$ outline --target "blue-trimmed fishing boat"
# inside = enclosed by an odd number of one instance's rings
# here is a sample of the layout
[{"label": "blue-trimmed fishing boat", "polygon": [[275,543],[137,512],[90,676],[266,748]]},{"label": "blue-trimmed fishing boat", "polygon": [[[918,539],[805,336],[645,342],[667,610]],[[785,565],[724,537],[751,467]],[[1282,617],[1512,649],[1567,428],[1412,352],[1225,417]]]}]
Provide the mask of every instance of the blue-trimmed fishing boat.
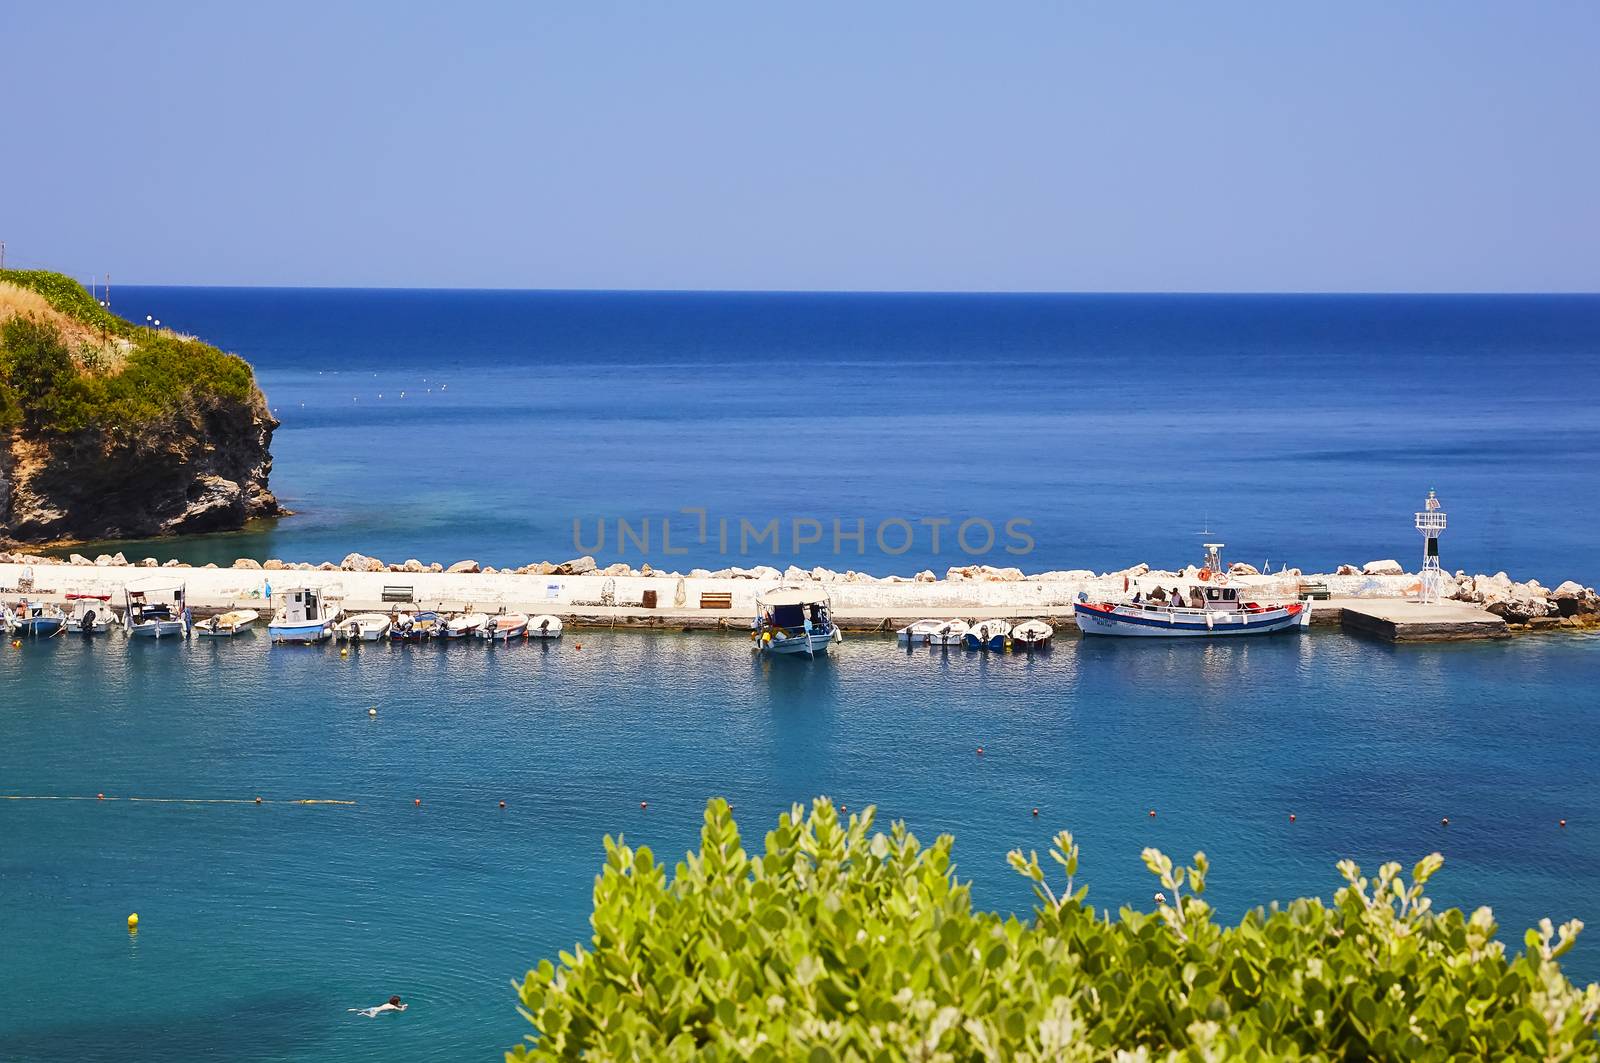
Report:
[{"label": "blue-trimmed fishing boat", "polygon": [[752,626],[752,637],[760,654],[789,655],[804,654],[810,657],[827,653],[833,642],[842,641],[842,637],[831,616],[831,604],[828,595],[820,590],[780,587],[760,594],[756,597],[757,614]]},{"label": "blue-trimmed fishing boat", "polygon": [[1134,637],[1227,637],[1271,634],[1309,626],[1310,608],[1307,602],[1261,603],[1247,599],[1248,592],[1232,585],[1221,560],[1222,543],[1206,544],[1206,564],[1198,572],[1199,585],[1187,605],[1181,597],[1163,600],[1147,599],[1137,594],[1134,600],[1119,602],[1075,602],[1074,613],[1083,634]]}]

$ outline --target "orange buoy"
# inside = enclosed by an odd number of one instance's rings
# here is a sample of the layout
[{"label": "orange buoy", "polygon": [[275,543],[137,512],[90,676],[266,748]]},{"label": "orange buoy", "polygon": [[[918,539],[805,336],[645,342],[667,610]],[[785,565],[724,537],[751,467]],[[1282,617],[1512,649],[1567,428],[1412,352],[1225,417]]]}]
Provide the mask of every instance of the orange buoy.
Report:
[{"label": "orange buoy", "polygon": [[581,651],[582,647],[582,643],[575,643],[575,650]]},{"label": "orange buoy", "polygon": [[258,805],[262,804],[262,798],[259,796],[255,796],[254,803]]},{"label": "orange buoy", "polygon": [[641,801],[639,806],[642,810],[647,809],[648,806],[646,801]]},{"label": "orange buoy", "polygon": [[1559,819],[1559,826],[1563,828],[1567,827],[1567,823],[1566,819]]},{"label": "orange buoy", "polygon": [[1156,810],[1152,809],[1148,811],[1148,816],[1153,818],[1157,815]]},{"label": "orange buoy", "polygon": [[416,798],[418,799],[414,799],[414,807],[420,807],[421,803],[420,798]]},{"label": "orange buoy", "polygon": [[977,755],[981,756],[984,752],[984,746],[978,746],[976,750]]},{"label": "orange buoy", "polygon": [[97,799],[102,801],[106,798],[103,792],[97,794]]}]

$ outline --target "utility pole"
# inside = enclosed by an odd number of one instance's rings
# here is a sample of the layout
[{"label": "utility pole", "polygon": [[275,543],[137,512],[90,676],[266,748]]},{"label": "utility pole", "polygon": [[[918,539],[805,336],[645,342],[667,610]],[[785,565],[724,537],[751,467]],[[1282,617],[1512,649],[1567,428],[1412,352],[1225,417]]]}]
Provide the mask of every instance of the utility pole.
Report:
[{"label": "utility pole", "polygon": [[4,271],[4,261],[5,245],[4,241],[0,241],[0,271]]}]

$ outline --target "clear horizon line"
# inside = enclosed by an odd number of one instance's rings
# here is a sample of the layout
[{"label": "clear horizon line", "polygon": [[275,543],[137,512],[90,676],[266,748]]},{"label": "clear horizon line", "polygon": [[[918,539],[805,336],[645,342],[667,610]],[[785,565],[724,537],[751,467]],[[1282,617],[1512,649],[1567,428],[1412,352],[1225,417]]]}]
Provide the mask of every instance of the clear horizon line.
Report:
[{"label": "clear horizon line", "polygon": [[791,295],[994,296],[1184,296],[1207,297],[1478,297],[1507,296],[1587,297],[1600,296],[1600,289],[1453,289],[1449,290],[1315,289],[1254,290],[1238,289],[1050,289],[1046,288],[988,289],[931,288],[927,289],[814,288],[570,287],[526,287],[453,285],[267,284],[146,283],[129,281],[113,284],[111,288],[200,288],[242,290],[302,290],[380,292],[426,291],[573,294]]}]

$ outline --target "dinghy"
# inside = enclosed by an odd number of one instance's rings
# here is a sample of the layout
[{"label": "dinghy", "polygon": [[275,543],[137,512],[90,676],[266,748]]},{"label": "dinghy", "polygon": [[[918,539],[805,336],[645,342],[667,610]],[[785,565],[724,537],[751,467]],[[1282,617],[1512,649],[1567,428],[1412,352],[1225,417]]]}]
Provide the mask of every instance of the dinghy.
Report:
[{"label": "dinghy", "polygon": [[479,637],[491,641],[499,640],[507,643],[514,638],[523,638],[527,631],[529,621],[526,614],[516,613],[505,613],[490,617],[487,622],[480,626],[477,633]]},{"label": "dinghy", "polygon": [[556,616],[545,614],[532,617],[528,622],[526,633],[529,638],[542,639],[559,639],[562,634],[562,621]]},{"label": "dinghy", "polygon": [[383,638],[389,633],[392,622],[388,615],[375,613],[362,613],[345,617],[338,621],[336,631],[338,638],[347,641],[377,641]]},{"label": "dinghy", "polygon": [[1042,620],[1032,619],[1015,626],[1010,633],[1013,651],[1027,650],[1031,651],[1048,649],[1053,638],[1054,630],[1051,626]]},{"label": "dinghy", "polygon": [[456,639],[473,636],[489,619],[486,614],[479,612],[473,612],[454,617],[448,621],[445,631],[445,638]]},{"label": "dinghy", "polygon": [[118,622],[115,613],[109,605],[110,595],[68,594],[67,598],[71,604],[71,610],[66,619],[66,628],[68,632],[87,636],[107,632]]},{"label": "dinghy", "polygon": [[931,619],[924,619],[899,630],[897,634],[900,643],[910,645],[959,645],[970,626],[965,621],[958,619],[945,620]]},{"label": "dinghy", "polygon": [[968,629],[963,638],[963,644],[970,649],[980,649],[1002,653],[1006,647],[1007,639],[1010,633],[1010,625],[1006,622],[998,619],[982,620]]},{"label": "dinghy", "polygon": [[234,637],[240,632],[248,629],[260,617],[256,610],[245,609],[226,612],[195,623],[193,630],[195,635],[202,637]]}]

